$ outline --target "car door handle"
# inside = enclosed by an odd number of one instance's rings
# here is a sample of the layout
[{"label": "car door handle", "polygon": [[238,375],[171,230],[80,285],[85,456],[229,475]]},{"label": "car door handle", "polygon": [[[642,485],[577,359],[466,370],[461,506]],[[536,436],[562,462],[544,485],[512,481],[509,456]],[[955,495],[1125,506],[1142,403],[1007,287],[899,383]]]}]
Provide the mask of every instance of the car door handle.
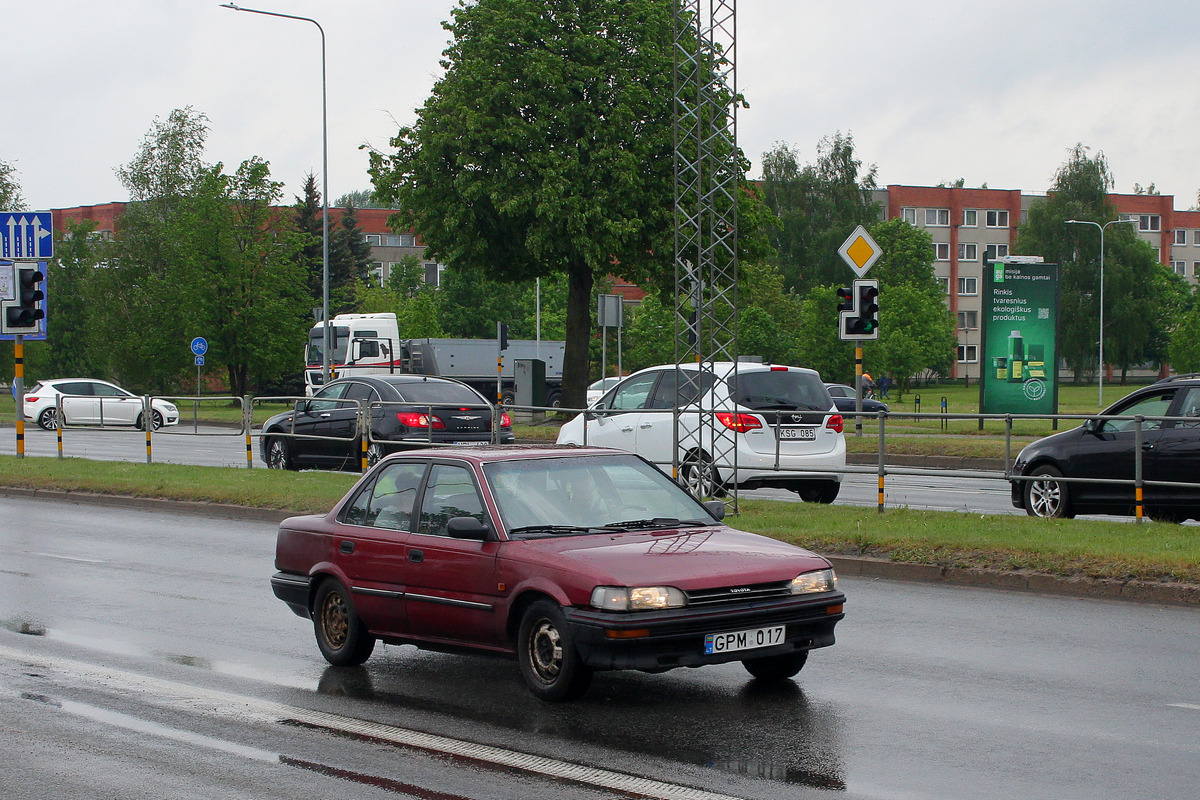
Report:
[{"label": "car door handle", "polygon": [[322,413],[318,415],[322,418],[328,418],[332,415],[329,413]]},{"label": "car door handle", "polygon": [[1141,447],[1143,451],[1151,451],[1154,447],[1153,443],[1147,442],[1143,442]]},{"label": "car door handle", "polygon": [[415,549],[410,549],[408,556],[409,561],[415,563],[423,563],[423,551]]},{"label": "car door handle", "polygon": [[620,429],[625,433],[630,433],[634,430],[632,426],[624,426]]},{"label": "car door handle", "polygon": [[344,554],[348,554],[353,553],[355,548],[355,544],[353,541],[345,540],[340,543],[340,552]]},{"label": "car door handle", "polygon": [[648,423],[643,423],[638,426],[641,429],[648,429],[653,427],[653,423],[647,422]]}]

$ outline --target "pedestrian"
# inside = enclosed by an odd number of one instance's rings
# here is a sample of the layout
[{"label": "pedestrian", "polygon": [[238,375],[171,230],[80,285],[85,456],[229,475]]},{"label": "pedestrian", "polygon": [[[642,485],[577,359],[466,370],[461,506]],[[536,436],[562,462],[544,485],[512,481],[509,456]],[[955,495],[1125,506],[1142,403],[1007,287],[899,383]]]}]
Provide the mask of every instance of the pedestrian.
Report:
[{"label": "pedestrian", "polygon": [[885,374],[880,380],[878,385],[883,399],[890,399],[889,390],[892,384],[892,380],[888,374]]},{"label": "pedestrian", "polygon": [[868,372],[864,371],[861,376],[862,380],[862,393],[864,397],[871,397],[873,394],[874,386],[874,382],[871,376]]}]

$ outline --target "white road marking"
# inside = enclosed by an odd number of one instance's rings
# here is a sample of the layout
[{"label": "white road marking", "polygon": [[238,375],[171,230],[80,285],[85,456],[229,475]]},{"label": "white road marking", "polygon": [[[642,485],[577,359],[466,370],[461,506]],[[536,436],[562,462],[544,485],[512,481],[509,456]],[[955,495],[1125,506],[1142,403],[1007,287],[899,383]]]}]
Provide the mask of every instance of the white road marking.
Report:
[{"label": "white road marking", "polygon": [[[329,730],[370,737],[375,740],[470,759],[484,763],[660,800],[739,800],[733,797],[699,789],[448,737],[288,705],[94,665],[71,659],[35,654],[0,646],[0,658],[28,666],[32,666],[93,683],[143,702],[210,716],[271,723],[294,721]],[[185,732],[162,728],[169,734]],[[234,749],[242,746],[224,742]],[[208,739],[209,747],[217,740]]]}]

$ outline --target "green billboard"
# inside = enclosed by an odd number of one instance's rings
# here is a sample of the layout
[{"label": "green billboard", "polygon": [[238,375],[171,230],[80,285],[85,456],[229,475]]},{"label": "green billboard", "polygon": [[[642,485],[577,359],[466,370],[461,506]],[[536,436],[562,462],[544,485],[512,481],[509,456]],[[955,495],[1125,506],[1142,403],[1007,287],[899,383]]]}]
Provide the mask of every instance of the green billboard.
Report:
[{"label": "green billboard", "polygon": [[1057,414],[1058,389],[1056,332],[1059,302],[1059,267],[1033,258],[1010,257],[984,263],[981,305],[981,347],[980,414]]}]

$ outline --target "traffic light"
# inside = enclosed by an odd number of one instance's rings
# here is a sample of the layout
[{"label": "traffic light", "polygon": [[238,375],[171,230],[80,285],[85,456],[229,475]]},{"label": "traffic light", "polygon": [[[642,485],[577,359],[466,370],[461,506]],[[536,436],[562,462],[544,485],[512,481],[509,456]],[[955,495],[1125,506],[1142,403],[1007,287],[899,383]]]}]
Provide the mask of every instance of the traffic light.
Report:
[{"label": "traffic light", "polygon": [[499,349],[502,351],[507,350],[509,345],[508,334],[509,325],[503,323],[498,323],[497,326],[499,345]]},{"label": "traffic light", "polygon": [[858,315],[857,327],[859,333],[878,335],[879,322],[878,317],[879,306],[877,300],[879,293],[878,284],[874,281],[855,281],[855,287],[858,297],[857,309]]},{"label": "traffic light", "polygon": [[14,270],[13,288],[14,300],[4,302],[1,333],[8,334],[34,335],[39,333],[39,321],[45,317],[45,311],[38,306],[45,296],[39,286],[46,276],[36,267],[16,266]]},{"label": "traffic light", "polygon": [[854,280],[852,288],[842,288],[838,290],[839,301],[839,337],[844,340],[874,340],[878,338],[879,323],[878,316],[878,282],[874,280]]}]

